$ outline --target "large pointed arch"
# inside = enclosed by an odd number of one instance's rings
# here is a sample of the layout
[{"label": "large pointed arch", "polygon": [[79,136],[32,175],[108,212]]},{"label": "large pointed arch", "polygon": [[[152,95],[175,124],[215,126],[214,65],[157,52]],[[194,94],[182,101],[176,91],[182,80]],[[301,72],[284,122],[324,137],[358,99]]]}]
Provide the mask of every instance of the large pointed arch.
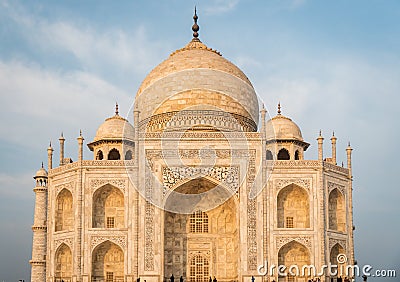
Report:
[{"label": "large pointed arch", "polygon": [[[238,280],[239,252],[239,221],[237,197],[230,194],[228,188],[212,180],[202,177],[184,182],[173,190],[173,193],[168,194],[165,204],[167,208],[164,214],[164,272],[166,280],[172,274],[181,273],[190,281],[198,282],[206,279],[204,268],[221,280],[228,281]],[[198,250],[199,245],[203,246],[202,255],[208,252],[207,262],[202,258],[198,258],[199,268],[196,268],[193,264],[191,253]],[[177,204],[181,205],[188,204],[187,213],[175,213],[167,210]],[[193,204],[185,202],[185,196],[198,196],[198,201]],[[195,268],[203,274],[194,275]],[[216,201],[211,205],[206,204],[210,201]],[[220,195],[224,200],[219,202]],[[180,197],[174,197],[177,193]]]},{"label": "large pointed arch", "polygon": [[329,222],[329,229],[336,230],[336,231],[345,232],[346,230],[346,215],[345,198],[341,191],[339,189],[335,188],[329,194],[328,206]]},{"label": "large pointed arch", "polygon": [[119,246],[112,242],[107,240],[94,248],[92,252],[92,281],[100,281],[109,282],[120,281],[124,281],[125,269],[125,263],[124,252]]},{"label": "large pointed arch", "polygon": [[72,194],[69,190],[64,188],[58,194],[56,199],[55,222],[55,231],[69,231],[73,230],[74,226],[73,205],[73,198]]},{"label": "large pointed arch", "polygon": [[295,184],[290,184],[280,190],[277,196],[277,216],[278,228],[310,228],[310,203],[308,191],[303,188]]},{"label": "large pointed arch", "polygon": [[[291,268],[293,273],[296,269],[292,266],[297,266],[299,276],[303,274],[302,272],[303,266],[307,266],[311,264],[311,258],[309,249],[304,245],[294,240],[284,245],[279,249],[278,256],[278,265],[282,265],[286,266],[287,270],[287,274],[291,274],[288,272]],[[303,273],[306,275],[302,277],[284,276],[280,276],[277,281],[287,281],[295,279],[300,282],[307,281],[308,273]]]},{"label": "large pointed arch", "polygon": [[57,249],[55,253],[55,260],[54,264],[55,268],[55,280],[58,281],[64,281],[66,282],[71,281],[73,266],[72,253],[70,247],[68,246],[64,243],[62,243]]},{"label": "large pointed arch", "polygon": [[109,184],[107,184],[99,188],[95,191],[93,195],[92,208],[92,228],[125,228],[125,207],[124,194],[120,189],[113,186]]}]

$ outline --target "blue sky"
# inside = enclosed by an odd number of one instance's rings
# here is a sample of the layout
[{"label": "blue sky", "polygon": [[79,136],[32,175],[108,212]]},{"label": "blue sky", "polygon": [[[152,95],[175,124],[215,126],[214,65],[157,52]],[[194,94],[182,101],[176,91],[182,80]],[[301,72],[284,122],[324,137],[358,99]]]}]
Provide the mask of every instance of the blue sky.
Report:
[{"label": "blue sky", "polygon": [[[354,212],[356,257],[360,265],[371,264],[376,268],[393,269],[400,275],[400,247],[398,243],[400,232],[400,192],[397,175],[400,168],[398,160],[400,84],[400,1],[381,1],[241,0],[102,1],[0,1],[0,152],[2,156],[0,164],[0,223],[1,229],[0,252],[0,281],[30,280],[31,230],[34,199],[32,177],[46,157],[47,144],[52,140],[58,155],[57,140],[62,130],[66,139],[66,154],[76,160],[77,152],[76,138],[81,128],[87,142],[92,140],[96,130],[106,117],[112,115],[115,101],[119,101],[121,113],[126,114],[134,100],[136,91],[147,73],[173,51],[185,45],[191,38],[191,31],[193,7],[198,4],[200,39],[210,47],[217,49],[246,73],[271,114],[275,114],[276,104],[281,101],[283,113],[300,124],[305,140],[312,144],[305,157],[312,160],[317,157],[315,140],[321,128],[325,138],[325,151],[329,153],[329,139],[333,130],[338,138],[338,162],[345,161],[345,147],[350,140],[354,149]],[[85,148],[86,159],[92,159],[91,153]],[[370,281],[397,281],[375,278]]]}]

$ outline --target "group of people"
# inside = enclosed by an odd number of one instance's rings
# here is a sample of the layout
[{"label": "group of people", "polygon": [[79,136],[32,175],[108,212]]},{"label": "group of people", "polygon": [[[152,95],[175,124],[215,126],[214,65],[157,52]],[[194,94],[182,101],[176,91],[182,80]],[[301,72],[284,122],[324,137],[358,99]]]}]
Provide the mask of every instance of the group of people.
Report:
[{"label": "group of people", "polygon": [[[215,276],[214,276],[213,280],[211,276],[210,275],[209,282],[217,282],[217,280]],[[170,282],[174,282],[175,280],[175,278],[173,274],[172,274],[170,278]],[[180,282],[184,282],[184,280],[183,276],[180,276],[179,281]],[[138,278],[137,282],[140,282],[140,278]],[[166,282],[165,279],[164,282]]]}]

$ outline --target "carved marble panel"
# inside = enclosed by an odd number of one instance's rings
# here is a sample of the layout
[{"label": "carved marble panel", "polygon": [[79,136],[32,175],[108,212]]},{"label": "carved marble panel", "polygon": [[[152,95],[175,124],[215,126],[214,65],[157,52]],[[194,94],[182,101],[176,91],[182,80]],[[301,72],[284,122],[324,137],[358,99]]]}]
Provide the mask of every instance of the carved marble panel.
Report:
[{"label": "carved marble panel", "polygon": [[276,240],[276,252],[278,253],[280,248],[286,244],[290,242],[295,241],[305,246],[310,250],[311,250],[312,244],[312,240],[310,236],[277,236],[275,242]]},{"label": "carved marble panel", "polygon": [[345,187],[346,186],[342,185],[332,182],[328,181],[328,192],[329,194],[332,190],[337,189],[341,192],[343,196],[347,195],[345,193]]},{"label": "carved marble panel", "polygon": [[329,238],[329,250],[331,250],[333,246],[337,244],[337,243],[343,248],[346,250],[347,250],[347,243],[345,239]]},{"label": "carved marble panel", "polygon": [[126,179],[120,178],[98,178],[94,179],[91,179],[90,182],[90,186],[92,193],[99,188],[107,184],[109,184],[119,188],[120,189],[124,192],[125,192],[126,185],[127,183]]},{"label": "carved marble panel", "polygon": [[291,184],[295,184],[303,188],[304,188],[308,191],[310,191],[312,182],[311,178],[283,178],[281,179],[276,179],[275,182],[275,186],[277,190],[278,191],[283,188]]},{"label": "carved marble panel", "polygon": [[127,245],[127,241],[126,236],[122,235],[112,235],[108,236],[104,235],[93,235],[92,237],[91,235],[90,241],[91,245],[90,245],[92,250],[97,246],[102,243],[106,241],[109,241],[119,246],[124,250],[125,250]]},{"label": "carved marble panel", "polygon": [[55,187],[56,195],[56,196],[64,189],[66,189],[70,191],[72,195],[73,194],[74,194],[73,184],[72,182],[69,182],[65,183],[58,185]]}]

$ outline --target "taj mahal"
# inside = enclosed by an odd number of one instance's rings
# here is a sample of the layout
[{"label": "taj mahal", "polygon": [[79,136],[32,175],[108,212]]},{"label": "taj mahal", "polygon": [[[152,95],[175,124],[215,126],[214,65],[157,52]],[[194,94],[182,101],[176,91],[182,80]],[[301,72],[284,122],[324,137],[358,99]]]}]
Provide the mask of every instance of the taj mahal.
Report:
[{"label": "taj mahal", "polygon": [[[172,53],[146,76],[136,94],[130,120],[121,116],[117,104],[114,115],[105,119],[90,142],[86,143],[82,134],[77,137],[78,158],[75,162],[64,153],[65,138],[61,135],[57,155],[57,166],[53,158],[54,147],[49,145],[47,165],[40,168],[35,175],[35,201],[31,266],[31,282],[159,282],[182,279],[186,282],[207,282],[212,278],[222,282],[247,281],[277,281],[298,282],[316,278],[322,281],[331,281],[332,276],[311,274],[305,276],[283,275],[276,273],[260,274],[260,266],[266,263],[277,265],[313,265],[318,269],[327,264],[338,264],[338,254],[344,254],[348,265],[354,264],[352,197],[352,149],[349,144],[346,150],[347,164],[337,165],[336,148],[337,137],[330,136],[331,149],[328,155],[323,150],[324,139],[321,132],[311,144],[303,139],[300,128],[279,105],[277,110],[269,114],[259,99],[248,77],[235,65],[226,59],[217,51],[206,46],[199,38],[198,16],[195,12],[192,38],[188,44]],[[310,145],[318,147],[318,159],[308,160],[305,153]],[[85,144],[93,154],[84,160],[83,150]]]}]

